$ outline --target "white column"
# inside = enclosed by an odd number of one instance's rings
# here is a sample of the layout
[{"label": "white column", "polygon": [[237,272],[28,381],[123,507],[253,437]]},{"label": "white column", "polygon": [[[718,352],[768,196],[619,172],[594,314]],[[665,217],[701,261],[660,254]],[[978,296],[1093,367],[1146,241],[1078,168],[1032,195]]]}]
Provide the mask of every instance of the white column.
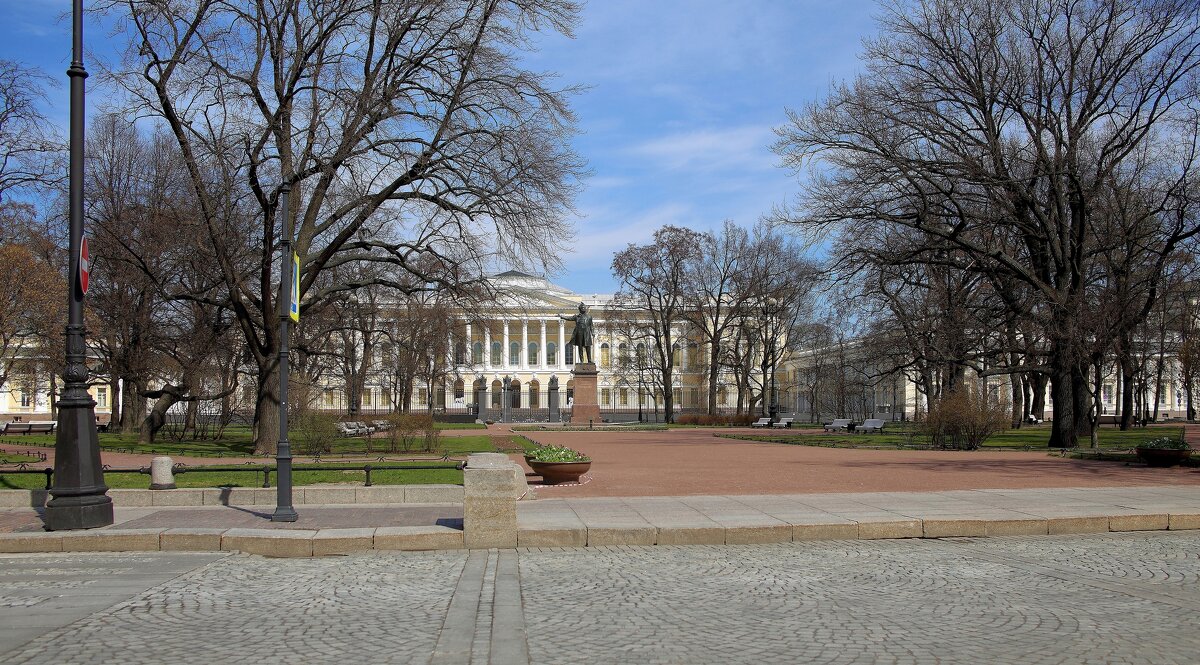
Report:
[{"label": "white column", "polygon": [[501,365],[505,368],[509,368],[510,361],[508,357],[510,340],[509,337],[509,332],[508,319],[502,320],[503,330],[501,357]]},{"label": "white column", "polygon": [[680,342],[681,356],[681,370],[682,370],[688,367],[688,348],[685,340],[684,342]]},{"label": "white column", "polygon": [[528,369],[530,360],[528,356],[528,327],[529,321],[526,317],[520,320],[521,328],[521,333],[522,343],[520,357],[520,365],[522,369]]},{"label": "white column", "polygon": [[565,336],[565,320],[559,318],[558,344],[557,357],[558,365],[560,370],[565,370],[566,366],[565,361],[565,345],[566,341]]},{"label": "white column", "polygon": [[490,324],[485,325],[484,334],[484,345],[483,362],[485,369],[491,369],[491,343]]},{"label": "white column", "polygon": [[536,359],[536,363],[539,368],[545,368],[547,356],[546,346],[547,342],[547,329],[546,320],[542,319],[540,322],[540,341],[538,358]]},{"label": "white column", "polygon": [[473,363],[473,346],[472,327],[470,323],[466,323],[465,330],[466,357],[464,359],[468,365]]}]

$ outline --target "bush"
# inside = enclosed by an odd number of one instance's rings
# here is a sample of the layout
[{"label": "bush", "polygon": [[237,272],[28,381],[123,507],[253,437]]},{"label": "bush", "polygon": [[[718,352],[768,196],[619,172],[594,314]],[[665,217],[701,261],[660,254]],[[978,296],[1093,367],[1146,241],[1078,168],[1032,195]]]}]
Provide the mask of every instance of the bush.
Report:
[{"label": "bush", "polygon": [[565,446],[545,445],[540,445],[527,453],[527,457],[533,461],[546,462],[587,462],[591,461],[589,457],[575,450]]},{"label": "bush", "polygon": [[294,424],[291,429],[302,453],[311,456],[317,456],[331,452],[334,441],[341,436],[336,426],[337,421],[335,417],[312,410],[303,410],[295,416]]},{"label": "bush", "polygon": [[1010,408],[1005,403],[991,403],[977,391],[962,388],[944,395],[940,401],[933,404],[925,418],[924,428],[930,437],[933,447],[944,449],[977,450],[991,435],[1009,428],[1011,417]]},{"label": "bush", "polygon": [[416,413],[394,412],[387,417],[390,426],[386,433],[390,453],[420,451],[435,452],[441,451],[440,432],[436,427],[431,415],[426,413]]},{"label": "bush", "polygon": [[719,414],[712,415],[708,414],[682,414],[674,420],[676,424],[684,425],[707,426],[746,426],[755,421],[755,416],[748,414],[725,415]]}]

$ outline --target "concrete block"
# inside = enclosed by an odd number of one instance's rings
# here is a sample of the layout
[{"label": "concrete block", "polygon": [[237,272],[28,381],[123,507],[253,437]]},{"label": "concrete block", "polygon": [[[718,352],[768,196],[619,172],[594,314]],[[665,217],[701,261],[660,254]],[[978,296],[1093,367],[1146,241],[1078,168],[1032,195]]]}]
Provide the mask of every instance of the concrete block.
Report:
[{"label": "concrete block", "polygon": [[1011,536],[1034,535],[1048,535],[1048,521],[1044,519],[1013,519],[1011,520],[990,520],[986,522],[986,536]]},{"label": "concrete block", "polygon": [[798,524],[792,525],[792,541],[859,539],[859,523],[830,523],[828,524]]},{"label": "concrete block", "polygon": [[1105,516],[1094,516],[1090,517],[1052,517],[1047,520],[1047,534],[1052,535],[1058,535],[1107,532],[1109,528],[1109,518]]},{"label": "concrete block", "polygon": [[491,548],[509,548],[517,546],[517,533],[516,500],[510,496],[498,497],[485,496],[481,497],[467,496],[464,500],[464,545],[470,549]]},{"label": "concrete block", "polygon": [[405,486],[399,485],[380,485],[368,487],[355,487],[355,503],[366,504],[399,504],[405,502]]},{"label": "concrete block", "polygon": [[413,485],[405,486],[404,503],[464,503],[465,486],[455,485],[431,484],[429,485]]},{"label": "concrete block", "polygon": [[[263,488],[246,488],[236,487],[234,488],[209,488],[203,489],[203,506],[216,506],[220,505],[231,506],[255,506],[256,491]],[[274,504],[274,497],[272,496],[271,506]],[[267,491],[274,492],[274,488]]]},{"label": "concrete block", "polygon": [[[307,505],[338,504],[355,504],[357,488],[349,487],[305,486],[303,490],[302,504]],[[277,493],[271,497],[270,505],[275,505],[277,498]]]},{"label": "concrete block", "polygon": [[174,528],[163,531],[160,536],[160,551],[221,551],[221,538],[226,529],[220,528]]},{"label": "concrete block", "polygon": [[151,551],[158,551],[160,547],[160,535],[165,529],[156,528],[152,529],[104,529],[63,533],[62,551],[67,552],[73,551],[86,552]]},{"label": "concrete block", "polygon": [[1109,517],[1109,531],[1124,531],[1166,530],[1169,525],[1169,516],[1165,514],[1137,514],[1133,515],[1114,515]]},{"label": "concrete block", "polygon": [[49,552],[62,552],[63,533],[59,532],[29,532],[27,533],[6,533],[0,534],[0,553],[26,553]]},{"label": "concrete block", "polygon": [[863,521],[858,524],[858,539],[883,539],[906,538],[921,538],[924,534],[921,520],[912,520],[882,521]]},{"label": "concrete block", "polygon": [[1170,514],[1168,526],[1169,530],[1185,530],[1200,529],[1200,514]]},{"label": "concrete block", "polygon": [[40,507],[44,506],[45,500],[45,490],[32,491],[28,490],[0,490],[0,508],[17,508]]},{"label": "concrete block", "polygon": [[579,528],[540,528],[522,529],[518,531],[518,547],[585,547],[587,543],[587,530],[579,526]]},{"label": "concrete block", "polygon": [[136,489],[110,489],[107,494],[112,500],[114,507],[151,507],[153,504],[150,490]]},{"label": "concrete block", "polygon": [[923,519],[922,523],[923,537],[928,538],[959,537],[981,537],[986,535],[986,524],[985,520],[969,519]]},{"label": "concrete block", "polygon": [[726,529],[722,527],[698,526],[693,527],[683,526],[674,526],[670,527],[658,527],[657,545],[687,545],[726,544]]},{"label": "concrete block", "polygon": [[631,526],[627,527],[588,527],[587,532],[587,547],[612,545],[655,545],[657,540],[657,529],[652,526]]},{"label": "concrete block", "polygon": [[175,489],[167,490],[155,491],[151,493],[152,505],[156,507],[163,506],[200,506],[204,505],[204,494],[206,490],[200,489]]},{"label": "concrete block", "polygon": [[152,458],[151,465],[151,478],[150,489],[155,490],[170,490],[176,488],[173,470],[173,460],[168,456],[157,456]]},{"label": "concrete block", "polygon": [[790,542],[792,538],[792,525],[786,524],[765,525],[729,526],[725,527],[725,544],[752,544]]},{"label": "concrete block", "polygon": [[312,530],[268,529],[249,529],[237,528],[224,531],[221,541],[221,549],[225,551],[236,551],[273,557],[312,557],[313,549],[312,541],[317,532]]},{"label": "concrete block", "polygon": [[346,528],[344,529],[322,529],[318,530],[312,540],[312,550],[313,556],[321,556],[373,550],[374,528]]},{"label": "concrete block", "polygon": [[462,549],[464,545],[464,531],[442,526],[415,526],[413,527],[382,527],[375,529],[373,547],[377,550],[403,550],[410,551],[423,550]]}]

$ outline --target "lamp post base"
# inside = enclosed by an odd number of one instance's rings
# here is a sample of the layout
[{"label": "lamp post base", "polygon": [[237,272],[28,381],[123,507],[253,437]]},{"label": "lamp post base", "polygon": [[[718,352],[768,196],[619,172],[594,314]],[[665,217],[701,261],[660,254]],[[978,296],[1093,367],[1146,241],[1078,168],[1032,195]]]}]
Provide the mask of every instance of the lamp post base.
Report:
[{"label": "lamp post base", "polygon": [[81,497],[56,497],[46,506],[44,518],[45,528],[50,531],[90,529],[111,525],[114,521],[113,506],[110,496],[83,496]]},{"label": "lamp post base", "polygon": [[298,518],[298,512],[292,507],[277,507],[271,518],[271,522],[295,522]]}]

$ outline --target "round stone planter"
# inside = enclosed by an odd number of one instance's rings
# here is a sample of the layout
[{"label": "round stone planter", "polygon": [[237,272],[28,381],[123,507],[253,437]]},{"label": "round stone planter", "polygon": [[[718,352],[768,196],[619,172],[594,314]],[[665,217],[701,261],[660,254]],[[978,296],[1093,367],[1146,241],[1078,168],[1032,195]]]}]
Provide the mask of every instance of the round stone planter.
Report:
[{"label": "round stone planter", "polygon": [[1192,449],[1173,449],[1145,448],[1139,447],[1135,449],[1138,457],[1147,465],[1153,467],[1172,467],[1180,464],[1191,456]]},{"label": "round stone planter", "polygon": [[527,458],[525,459],[534,472],[542,477],[543,484],[550,485],[573,482],[578,482],[580,477],[590,469],[591,461],[581,462],[541,462]]}]

